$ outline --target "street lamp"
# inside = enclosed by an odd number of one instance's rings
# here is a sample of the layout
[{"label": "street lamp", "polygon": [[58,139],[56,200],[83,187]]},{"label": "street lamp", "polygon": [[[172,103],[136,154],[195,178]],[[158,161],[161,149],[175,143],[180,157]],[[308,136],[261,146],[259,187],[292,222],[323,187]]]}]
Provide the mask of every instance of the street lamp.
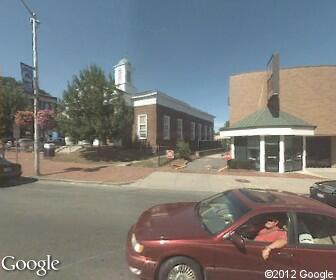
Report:
[{"label": "street lamp", "polygon": [[31,16],[30,21],[32,24],[32,46],[33,68],[33,78],[34,100],[34,170],[35,176],[40,176],[40,165],[39,148],[40,144],[39,133],[39,129],[37,121],[38,101],[39,90],[38,89],[38,75],[37,52],[37,36],[36,31],[37,25],[41,22],[37,18],[37,14],[31,11],[31,10],[24,1],[25,0],[20,0],[30,15]]}]

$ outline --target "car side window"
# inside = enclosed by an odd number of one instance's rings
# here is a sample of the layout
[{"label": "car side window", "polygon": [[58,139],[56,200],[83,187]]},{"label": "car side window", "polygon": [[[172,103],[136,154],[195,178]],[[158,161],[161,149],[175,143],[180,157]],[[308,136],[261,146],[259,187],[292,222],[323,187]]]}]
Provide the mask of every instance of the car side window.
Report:
[{"label": "car side window", "polygon": [[328,245],[336,246],[336,219],[332,218],[328,216],[315,214],[305,213],[297,213],[297,242],[300,244]]},{"label": "car side window", "polygon": [[255,216],[239,227],[235,232],[242,237],[247,240],[254,241],[261,230],[265,228],[265,224],[266,224],[270,217],[274,217],[274,216],[278,217],[279,223],[278,225],[280,229],[286,232],[288,231],[289,220],[288,219],[287,213],[282,212],[280,213],[275,213],[271,212],[271,213],[260,214],[260,215]]}]

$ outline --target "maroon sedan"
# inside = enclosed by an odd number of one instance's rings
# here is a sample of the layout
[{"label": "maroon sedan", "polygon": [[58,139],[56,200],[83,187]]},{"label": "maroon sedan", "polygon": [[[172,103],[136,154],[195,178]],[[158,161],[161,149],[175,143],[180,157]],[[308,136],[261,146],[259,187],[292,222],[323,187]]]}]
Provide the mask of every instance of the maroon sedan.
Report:
[{"label": "maroon sedan", "polygon": [[[336,209],[317,201],[291,193],[253,189],[237,189],[221,193],[197,203],[180,203],[157,205],[144,212],[140,217],[138,221],[129,231],[127,245],[127,257],[130,270],[141,279],[174,280],[239,280],[243,279],[256,280],[271,278],[301,279],[336,279]],[[256,236],[270,216],[279,216],[280,227],[287,232],[288,243],[284,248],[271,250],[270,257],[265,261],[260,254],[268,243],[254,240]]]}]

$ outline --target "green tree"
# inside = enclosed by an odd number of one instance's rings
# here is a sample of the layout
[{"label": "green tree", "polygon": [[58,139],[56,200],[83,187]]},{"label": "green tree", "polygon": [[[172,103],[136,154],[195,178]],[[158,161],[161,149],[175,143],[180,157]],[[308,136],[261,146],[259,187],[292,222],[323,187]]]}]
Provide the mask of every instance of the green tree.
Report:
[{"label": "green tree", "polygon": [[115,111],[114,109],[114,114],[112,122],[112,132],[110,136],[108,137],[111,139],[121,139],[124,145],[131,145],[131,141],[133,118],[133,109],[131,106],[127,106],[124,99],[121,94],[118,94],[118,97],[116,98],[116,102],[114,105]]},{"label": "green tree", "polygon": [[2,90],[2,94],[3,102],[1,102],[0,112],[2,112],[3,116],[3,134],[6,138],[12,136],[13,130],[12,132],[16,112],[21,110],[25,110],[29,108],[28,103],[29,105],[28,98],[24,94],[20,83],[19,83],[13,78],[5,77],[0,78],[0,82]]},{"label": "green tree", "polygon": [[184,141],[178,141],[177,144],[177,153],[179,154],[180,158],[187,159],[189,159],[191,154],[191,149],[190,151],[189,143]]},{"label": "green tree", "polygon": [[57,117],[59,127],[61,132],[70,136],[75,140],[85,139],[92,142],[96,138],[100,139],[105,144],[108,138],[114,137],[119,139],[123,137],[123,129],[129,124],[126,120],[125,116],[130,114],[128,109],[121,95],[116,89],[112,78],[107,79],[102,69],[95,65],[91,66],[81,71],[78,76],[74,76],[72,81],[64,92],[63,96],[63,100],[59,108],[62,108]]}]

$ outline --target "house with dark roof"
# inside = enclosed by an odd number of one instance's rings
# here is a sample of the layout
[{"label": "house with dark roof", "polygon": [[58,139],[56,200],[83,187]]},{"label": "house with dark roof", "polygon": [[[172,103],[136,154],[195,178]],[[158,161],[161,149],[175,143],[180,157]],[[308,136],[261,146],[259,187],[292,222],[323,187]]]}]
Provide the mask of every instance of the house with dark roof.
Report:
[{"label": "house with dark roof", "polygon": [[198,109],[185,102],[173,97],[158,90],[153,90],[138,92],[133,83],[133,75],[134,69],[129,61],[123,57],[114,68],[115,78],[115,84],[118,89],[123,92],[126,103],[134,108],[134,118],[132,132],[132,138],[138,140],[142,143],[152,148],[161,147],[174,148],[178,141],[187,141],[192,148],[196,149],[199,145],[200,141],[212,141],[214,128],[214,116],[208,113]]},{"label": "house with dark roof", "polygon": [[[278,71],[269,70],[256,72],[238,74],[230,77],[229,101],[230,121],[230,127],[220,130],[221,138],[231,137],[231,154],[234,159],[250,161],[256,170],[282,173],[288,171],[302,170],[308,167],[336,167],[336,116],[335,112],[336,104],[336,66],[329,65],[321,66],[310,66],[278,69]],[[277,79],[277,88],[272,88],[272,79]]]}]

